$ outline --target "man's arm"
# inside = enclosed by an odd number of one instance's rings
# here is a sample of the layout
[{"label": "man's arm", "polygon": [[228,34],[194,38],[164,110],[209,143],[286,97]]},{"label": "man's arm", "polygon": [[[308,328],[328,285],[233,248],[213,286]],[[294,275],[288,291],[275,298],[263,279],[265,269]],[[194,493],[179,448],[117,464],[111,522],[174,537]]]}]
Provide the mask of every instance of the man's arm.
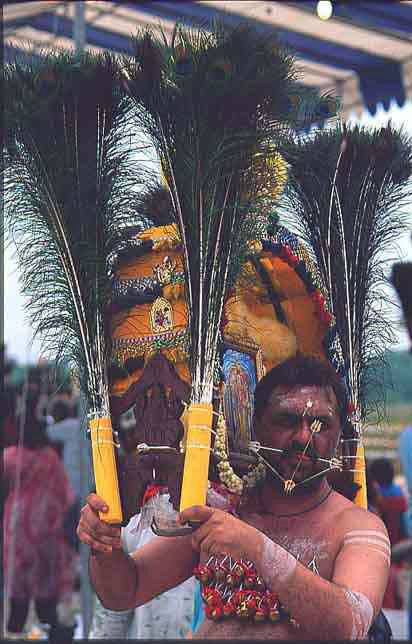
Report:
[{"label": "man's arm", "polygon": [[281,603],[302,628],[303,631],[321,640],[352,639],[362,639],[366,637],[371,624],[380,609],[387,582],[390,563],[390,545],[385,528],[381,520],[374,515],[354,509],[359,520],[350,523],[357,526],[355,530],[348,529],[335,562],[332,580],[328,581],[320,577],[295,560],[293,556],[281,547],[264,537],[257,564],[259,570],[268,585],[279,597]]},{"label": "man's arm", "polygon": [[302,636],[323,640],[362,639],[366,636],[373,619],[380,609],[387,582],[390,562],[390,544],[384,524],[377,516],[354,506],[342,513],[336,533],[343,535],[340,540],[340,550],[336,558],[331,581],[325,580],[298,562],[293,555],[259,531],[225,512],[206,507],[197,506],[181,512],[181,521],[194,520],[205,521],[192,536],[193,547],[204,551],[208,554],[226,552],[237,558],[251,559],[255,563],[268,588],[278,596],[281,603],[291,616],[300,625]]},{"label": "man's arm", "polygon": [[104,510],[105,505],[101,498],[94,494],[90,494],[82,511],[77,533],[81,541],[92,547],[89,566],[91,583],[105,608],[121,611],[130,609],[145,603],[154,597],[179,584],[191,576],[199,555],[192,549],[190,537],[157,537],[130,555],[123,552],[120,536],[120,528],[109,525],[100,520],[97,513]]}]

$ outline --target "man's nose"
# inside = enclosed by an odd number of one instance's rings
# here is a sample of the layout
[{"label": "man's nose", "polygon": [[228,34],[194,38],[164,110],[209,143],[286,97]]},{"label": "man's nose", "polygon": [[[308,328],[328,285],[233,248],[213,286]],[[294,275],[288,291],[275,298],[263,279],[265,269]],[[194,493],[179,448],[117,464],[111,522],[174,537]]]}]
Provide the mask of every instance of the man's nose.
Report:
[{"label": "man's nose", "polygon": [[306,445],[311,439],[312,435],[311,424],[309,418],[303,417],[296,430],[294,438],[302,444]]}]

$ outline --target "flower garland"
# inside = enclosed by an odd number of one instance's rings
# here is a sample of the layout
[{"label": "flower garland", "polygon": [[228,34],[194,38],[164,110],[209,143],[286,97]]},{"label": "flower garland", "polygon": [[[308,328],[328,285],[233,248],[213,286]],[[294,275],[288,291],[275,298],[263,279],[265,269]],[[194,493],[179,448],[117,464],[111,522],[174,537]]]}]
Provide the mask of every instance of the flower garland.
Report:
[{"label": "flower garland", "polygon": [[222,412],[219,416],[216,429],[216,435],[214,443],[214,453],[219,459],[217,466],[220,480],[231,493],[241,495],[245,486],[252,489],[259,481],[264,479],[266,475],[266,466],[260,461],[255,468],[241,478],[236,474],[229,462],[226,447],[227,433],[225,420]]}]

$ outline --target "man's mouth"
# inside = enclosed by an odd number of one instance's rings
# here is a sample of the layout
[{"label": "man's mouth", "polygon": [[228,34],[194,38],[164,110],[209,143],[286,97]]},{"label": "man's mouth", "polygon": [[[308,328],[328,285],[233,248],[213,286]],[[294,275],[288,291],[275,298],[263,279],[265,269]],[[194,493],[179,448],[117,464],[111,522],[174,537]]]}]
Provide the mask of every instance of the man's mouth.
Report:
[{"label": "man's mouth", "polygon": [[317,457],[310,454],[297,451],[293,451],[288,454],[287,457],[289,461],[297,463],[299,462],[306,463],[311,463],[315,461]]}]

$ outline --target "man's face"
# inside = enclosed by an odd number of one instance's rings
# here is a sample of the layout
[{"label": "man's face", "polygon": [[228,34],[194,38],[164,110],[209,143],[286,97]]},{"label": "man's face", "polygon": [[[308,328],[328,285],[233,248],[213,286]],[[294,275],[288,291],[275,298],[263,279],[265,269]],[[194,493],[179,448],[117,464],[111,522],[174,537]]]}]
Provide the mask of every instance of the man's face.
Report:
[{"label": "man's face", "polygon": [[[283,454],[262,450],[261,454],[277,471],[286,480],[292,479],[297,484],[319,472],[328,468],[328,464],[316,458],[330,459],[334,455],[340,436],[340,424],[337,401],[333,391],[330,387],[310,386],[300,386],[290,387],[278,386],[273,391],[261,418],[255,422],[256,437],[262,446],[285,450]],[[320,476],[296,489],[315,489],[324,478]]]}]

